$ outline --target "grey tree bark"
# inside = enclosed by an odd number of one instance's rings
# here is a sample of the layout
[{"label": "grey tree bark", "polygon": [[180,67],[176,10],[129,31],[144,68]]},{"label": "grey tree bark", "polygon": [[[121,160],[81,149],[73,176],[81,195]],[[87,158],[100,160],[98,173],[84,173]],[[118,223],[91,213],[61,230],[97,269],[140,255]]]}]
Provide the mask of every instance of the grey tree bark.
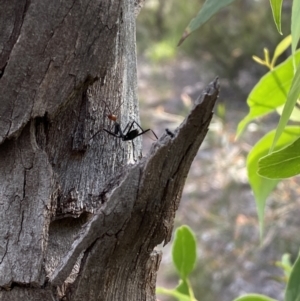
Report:
[{"label": "grey tree bark", "polygon": [[164,134],[153,146],[147,157],[140,159],[140,137],[135,140],[135,149],[128,143],[115,138],[100,130],[111,126],[103,100],[110,105],[112,112],[117,108],[120,124],[124,125],[138,116],[138,105],[136,91],[135,7],[139,5],[140,1],[127,0],[119,1],[79,1],[13,0],[0,2],[0,208],[0,300],[138,300],[155,300],[156,273],[162,255],[154,250],[155,246],[170,239],[174,216],[179,204],[182,189],[191,163],[208,129],[213,107],[218,95],[218,84],[215,80],[196,102],[194,108],[181,127],[172,135]]}]

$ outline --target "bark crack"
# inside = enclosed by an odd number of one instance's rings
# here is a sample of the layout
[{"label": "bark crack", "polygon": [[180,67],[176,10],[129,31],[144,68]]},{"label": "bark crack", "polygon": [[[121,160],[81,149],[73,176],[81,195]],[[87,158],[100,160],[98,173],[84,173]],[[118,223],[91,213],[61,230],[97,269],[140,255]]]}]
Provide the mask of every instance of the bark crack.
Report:
[{"label": "bark crack", "polygon": [[23,201],[25,199],[26,193],[26,174],[27,172],[25,168],[24,170],[24,174],[23,189]]},{"label": "bark crack", "polygon": [[6,238],[5,250],[3,255],[0,261],[0,265],[2,263],[8,251],[9,238],[9,234],[7,234],[5,238]]},{"label": "bark crack", "polygon": [[24,210],[22,210],[21,214],[21,218],[20,229],[18,234],[18,238],[17,243],[21,242],[20,241],[20,236],[23,229],[24,215]]}]

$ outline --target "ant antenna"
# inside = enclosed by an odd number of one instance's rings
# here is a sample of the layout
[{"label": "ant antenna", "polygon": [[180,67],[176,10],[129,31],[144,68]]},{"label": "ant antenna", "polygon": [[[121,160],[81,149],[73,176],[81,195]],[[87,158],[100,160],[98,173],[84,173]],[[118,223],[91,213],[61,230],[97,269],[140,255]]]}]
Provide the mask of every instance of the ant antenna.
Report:
[{"label": "ant antenna", "polygon": [[[113,114],[113,113],[110,109],[105,100],[101,100],[104,102],[105,106],[109,111],[110,114],[106,115],[110,120],[116,122],[117,120],[117,115]],[[125,101],[121,102],[117,108],[116,108],[114,112],[118,110],[124,102]]]},{"label": "ant antenna", "polygon": [[[107,104],[105,100],[103,100],[101,101],[105,104],[105,108],[107,108],[109,112],[108,116],[107,114],[106,116],[112,121],[116,123],[117,119],[117,115],[113,114],[113,113],[110,109],[109,105]],[[103,130],[103,128],[102,128],[96,132],[88,141],[89,141],[95,137],[99,132]],[[118,105],[114,111],[114,112],[118,110],[124,102],[124,101],[122,102]]]}]

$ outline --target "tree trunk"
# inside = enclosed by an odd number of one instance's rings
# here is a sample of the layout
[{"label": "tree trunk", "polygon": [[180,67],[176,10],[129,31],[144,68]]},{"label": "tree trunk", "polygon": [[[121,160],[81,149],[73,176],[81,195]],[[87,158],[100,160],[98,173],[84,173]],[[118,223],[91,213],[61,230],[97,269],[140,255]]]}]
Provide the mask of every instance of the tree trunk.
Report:
[{"label": "tree trunk", "polygon": [[191,163],[206,133],[218,93],[217,81],[213,82],[201,97],[182,126],[173,133],[165,134],[153,145],[148,157],[140,160],[141,136],[134,140],[134,144],[114,137],[101,129],[110,129],[114,122],[107,118],[107,114],[112,113],[118,116],[118,122],[122,128],[131,120],[137,120],[138,112],[136,90],[135,7],[140,1],[127,0],[119,1],[56,1],[37,0],[27,1],[2,1],[0,13],[0,89],[1,93],[0,120],[0,300],[131,300],[155,300],[156,273],[162,256],[153,249],[158,243],[169,241],[175,213],[178,206],[183,185]]}]

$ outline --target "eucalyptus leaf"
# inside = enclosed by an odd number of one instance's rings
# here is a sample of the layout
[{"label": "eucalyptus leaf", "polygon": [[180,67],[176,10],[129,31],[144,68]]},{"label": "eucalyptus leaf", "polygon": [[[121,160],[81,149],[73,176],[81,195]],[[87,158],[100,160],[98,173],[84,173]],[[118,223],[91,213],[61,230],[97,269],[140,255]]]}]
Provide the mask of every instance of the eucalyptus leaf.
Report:
[{"label": "eucalyptus leaf", "polygon": [[[250,110],[248,114],[239,124],[237,130],[237,136],[240,136],[243,131],[248,123],[253,120],[257,118],[265,115],[274,111],[278,107],[279,107],[285,103],[287,99],[288,92],[291,86],[294,77],[293,66],[293,57],[291,56],[281,64],[277,66],[271,71],[261,78],[261,79],[252,90],[249,95],[247,101]],[[300,63],[300,51],[296,51],[295,60]]]},{"label": "eucalyptus leaf", "polygon": [[296,141],[286,147],[261,158],[259,161],[259,166],[258,173],[262,176],[271,179],[282,179],[294,176],[300,174],[300,137]]},{"label": "eucalyptus leaf", "polygon": [[[258,162],[260,158],[268,154],[269,148],[271,144],[275,134],[275,129],[267,134],[256,143],[249,153],[247,159],[247,164],[248,178],[255,198],[259,221],[260,229],[260,234],[262,238],[264,226],[264,213],[266,200],[270,193],[276,186],[279,180],[273,180],[265,178],[257,174],[258,166]],[[288,126],[283,133],[280,138],[276,147],[276,149],[279,149],[294,142],[300,135],[300,128],[296,126]]]},{"label": "eucalyptus leaf", "polygon": [[300,284],[299,286],[300,280],[300,257],[298,254],[298,257],[296,261],[293,266],[289,279],[286,289],[285,294],[285,301],[299,301],[300,299]]},{"label": "eucalyptus leaf", "polygon": [[286,253],[282,255],[281,264],[281,266],[284,272],[286,279],[290,279],[289,278],[291,274],[292,268],[291,260],[290,259],[291,255],[287,253]]},{"label": "eucalyptus leaf", "polygon": [[[292,114],[291,114],[289,119],[292,121],[299,122],[300,120],[300,110],[296,105],[293,110]],[[276,110],[279,115],[282,115],[284,107],[284,105],[281,106],[276,109]]]},{"label": "eucalyptus leaf", "polygon": [[282,4],[283,0],[270,0],[270,2],[272,10],[274,21],[276,25],[277,29],[280,34],[282,34],[281,27],[281,14]]},{"label": "eucalyptus leaf", "polygon": [[192,19],[189,24],[186,28],[178,44],[179,47],[187,37],[194,31],[200,27],[206,22],[215,14],[221,9],[233,2],[235,0],[206,0],[201,9],[195,18]]},{"label": "eucalyptus leaf", "polygon": [[292,6],[291,28],[292,40],[292,52],[293,54],[296,50],[300,37],[300,17],[299,19],[300,13],[300,1],[298,0],[294,0]]},{"label": "eucalyptus leaf", "polygon": [[176,229],[174,242],[173,243],[172,253],[173,257],[173,261],[176,268],[181,278],[181,279],[185,280],[190,273],[194,269],[197,257],[196,250],[196,242],[195,235],[189,227],[184,225]]},{"label": "eucalyptus leaf", "polygon": [[274,151],[273,150],[280,136],[284,130],[288,122],[297,102],[298,98],[300,94],[300,63],[293,78],[292,82],[287,98],[286,103],[284,107],[277,127],[276,132],[270,151]]},{"label": "eucalyptus leaf", "polygon": [[242,296],[234,300],[235,301],[278,301],[276,300],[271,298],[264,295],[256,294],[248,294],[243,296]]},{"label": "eucalyptus leaf", "polygon": [[271,64],[273,68],[275,65],[276,61],[281,54],[291,45],[292,39],[291,35],[289,35],[283,39],[277,46],[274,52],[274,53]]}]

